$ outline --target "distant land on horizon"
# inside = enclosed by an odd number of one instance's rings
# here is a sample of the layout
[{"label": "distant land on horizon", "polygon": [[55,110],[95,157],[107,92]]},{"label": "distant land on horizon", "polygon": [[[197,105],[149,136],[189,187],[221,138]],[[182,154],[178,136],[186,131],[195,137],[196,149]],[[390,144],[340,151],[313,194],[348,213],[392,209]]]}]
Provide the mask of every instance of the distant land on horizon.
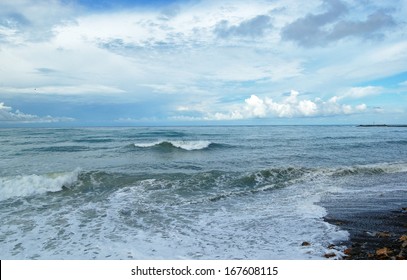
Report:
[{"label": "distant land on horizon", "polygon": [[407,125],[395,125],[379,124],[368,124],[366,125],[358,125],[358,127],[407,127]]}]

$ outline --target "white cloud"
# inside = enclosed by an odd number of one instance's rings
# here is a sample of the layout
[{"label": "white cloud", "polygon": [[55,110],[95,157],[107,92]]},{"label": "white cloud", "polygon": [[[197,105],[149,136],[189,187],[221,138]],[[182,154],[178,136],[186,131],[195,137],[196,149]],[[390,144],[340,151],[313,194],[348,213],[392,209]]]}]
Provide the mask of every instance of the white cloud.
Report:
[{"label": "white cloud", "polygon": [[21,112],[18,110],[14,111],[11,107],[7,106],[2,102],[0,102],[0,124],[1,122],[12,123],[43,123],[62,122],[71,121],[75,120],[73,118],[61,117],[57,117],[47,116],[41,117],[36,115],[28,114]]},{"label": "white cloud", "polygon": [[36,94],[71,95],[95,94],[100,95],[111,94],[124,93],[125,91],[117,88],[101,85],[79,85],[75,86],[50,86],[23,88],[18,88],[6,87],[0,88],[0,91],[7,93],[26,94]]},{"label": "white cloud", "polygon": [[256,118],[275,117],[282,118],[323,116],[346,115],[365,112],[368,107],[364,104],[360,104],[356,106],[338,103],[338,98],[334,97],[327,101],[317,98],[314,100],[304,99],[300,99],[297,91],[292,90],[289,96],[280,102],[279,102],[267,97],[261,98],[256,95],[251,95],[250,98],[245,99],[245,104],[227,113],[210,113],[204,118],[208,119],[223,120],[243,119]]},{"label": "white cloud", "polygon": [[317,114],[317,110],[318,110],[317,104],[309,100],[301,100],[298,105],[298,109],[301,114],[305,116],[312,116]]},{"label": "white cloud", "polygon": [[367,86],[365,87],[353,87],[339,97],[340,99],[345,98],[358,99],[363,98],[369,96],[377,95],[383,92],[384,91],[383,87],[373,86]]}]

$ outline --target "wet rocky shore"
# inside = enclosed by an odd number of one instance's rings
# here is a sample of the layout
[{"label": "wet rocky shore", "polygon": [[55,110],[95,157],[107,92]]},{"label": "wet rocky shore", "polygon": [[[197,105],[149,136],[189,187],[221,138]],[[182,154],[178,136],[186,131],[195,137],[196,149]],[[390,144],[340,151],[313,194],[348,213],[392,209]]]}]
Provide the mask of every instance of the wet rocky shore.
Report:
[{"label": "wet rocky shore", "polygon": [[[343,259],[350,260],[407,260],[407,191],[396,193],[389,193],[367,199],[361,199],[357,197],[347,197],[340,194],[325,198],[321,202],[328,212],[324,220],[341,228],[349,232],[350,236],[349,240],[337,245],[345,247]],[[335,255],[326,255],[325,257],[330,258],[335,257]]]}]

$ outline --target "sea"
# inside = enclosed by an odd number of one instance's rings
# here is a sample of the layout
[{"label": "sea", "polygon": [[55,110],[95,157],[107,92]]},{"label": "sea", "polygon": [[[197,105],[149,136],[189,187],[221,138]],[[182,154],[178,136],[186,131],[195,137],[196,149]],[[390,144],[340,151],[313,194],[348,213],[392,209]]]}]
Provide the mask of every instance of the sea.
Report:
[{"label": "sea", "polygon": [[[0,128],[0,259],[58,259],[101,260],[140,259],[229,259],[271,259],[292,260],[323,259],[324,254],[332,252],[341,257],[341,246],[328,246],[349,240],[349,233],[335,225],[325,222],[324,218],[328,213],[321,200],[337,195],[369,201],[371,197],[390,196],[407,197],[407,127],[313,126],[195,126],[191,127],[120,127],[68,128]],[[378,203],[369,207],[381,210],[399,206]],[[301,246],[307,241],[310,246]]]}]

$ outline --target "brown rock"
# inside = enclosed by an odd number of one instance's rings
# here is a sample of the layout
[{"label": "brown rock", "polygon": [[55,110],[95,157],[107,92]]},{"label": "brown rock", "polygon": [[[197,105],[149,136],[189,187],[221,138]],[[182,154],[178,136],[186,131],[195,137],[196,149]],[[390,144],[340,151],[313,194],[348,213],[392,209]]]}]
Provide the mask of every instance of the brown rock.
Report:
[{"label": "brown rock", "polygon": [[344,254],[348,255],[352,255],[352,248],[348,248],[344,250]]},{"label": "brown rock", "polygon": [[391,236],[392,235],[388,232],[378,232],[377,234],[376,232],[376,237],[383,238],[387,238]]},{"label": "brown rock", "polygon": [[402,249],[396,257],[397,260],[405,260],[406,258],[404,253],[404,249]]},{"label": "brown rock", "polygon": [[334,253],[327,253],[323,256],[326,258],[331,258],[336,256],[336,254]]},{"label": "brown rock", "polygon": [[308,246],[312,245],[308,242],[304,241],[305,242],[302,242],[301,246]]},{"label": "brown rock", "polygon": [[386,247],[379,249],[376,250],[376,256],[383,257],[387,257],[390,253],[391,255],[391,250],[390,250]]},{"label": "brown rock", "polygon": [[399,239],[399,241],[407,241],[407,235],[402,235]]}]

